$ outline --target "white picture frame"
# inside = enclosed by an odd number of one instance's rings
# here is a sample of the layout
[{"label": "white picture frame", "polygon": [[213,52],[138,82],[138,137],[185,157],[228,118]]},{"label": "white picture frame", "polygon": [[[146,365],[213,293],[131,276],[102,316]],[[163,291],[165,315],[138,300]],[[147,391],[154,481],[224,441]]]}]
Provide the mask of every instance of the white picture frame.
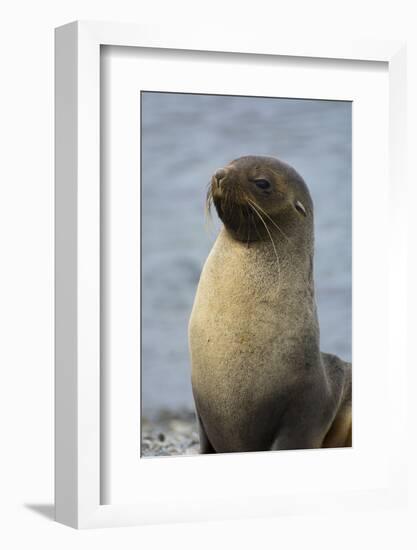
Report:
[{"label": "white picture frame", "polygon": [[[406,487],[403,424],[406,417],[404,401],[406,382],[406,364],[405,345],[401,322],[393,327],[397,361],[395,375],[389,374],[390,389],[395,395],[397,433],[395,451],[389,455],[389,475],[383,488],[365,490],[355,495],[344,492],[337,494],[293,493],[280,500],[260,496],[252,505],[246,506],[239,495],[230,495],[230,502],[201,499],[197,507],[193,501],[179,503],[174,495],[167,495],[146,507],[137,503],[101,504],[101,417],[107,412],[102,410],[100,396],[100,214],[100,49],[102,45],[295,57],[300,58],[324,58],[336,60],[381,61],[389,65],[389,116],[390,197],[395,215],[391,238],[400,243],[406,232],[403,210],[405,131],[405,45],[400,42],[375,41],[328,43],[324,41],[284,43],[274,37],[262,36],[252,40],[242,32],[212,33],[210,29],[191,29],[187,36],[177,35],[174,29],[107,23],[75,22],[56,29],[56,472],[56,520],[76,528],[130,525],[143,523],[273,515],[290,511],[309,511],[339,507],[343,509],[361,506],[394,505],[404,500]],[[405,252],[400,247],[392,263],[396,269],[390,274],[392,283],[405,281]],[[405,289],[390,302],[390,317],[405,321]]]}]

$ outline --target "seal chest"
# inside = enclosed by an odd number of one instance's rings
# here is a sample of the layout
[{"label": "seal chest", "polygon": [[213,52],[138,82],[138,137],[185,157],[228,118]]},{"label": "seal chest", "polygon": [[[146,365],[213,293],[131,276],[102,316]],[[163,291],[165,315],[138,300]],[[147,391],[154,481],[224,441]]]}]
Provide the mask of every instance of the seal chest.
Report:
[{"label": "seal chest", "polygon": [[270,157],[242,157],[216,172],[212,179],[208,195],[208,207],[213,203],[224,225],[202,270],[189,325],[189,340],[192,370],[192,384],[200,432],[201,452],[224,452],[313,447],[321,446],[335,419],[343,397],[347,369],[342,368],[329,373],[319,347],[319,333],[314,294],[313,269],[313,205],[307,188],[301,177],[288,165]]}]

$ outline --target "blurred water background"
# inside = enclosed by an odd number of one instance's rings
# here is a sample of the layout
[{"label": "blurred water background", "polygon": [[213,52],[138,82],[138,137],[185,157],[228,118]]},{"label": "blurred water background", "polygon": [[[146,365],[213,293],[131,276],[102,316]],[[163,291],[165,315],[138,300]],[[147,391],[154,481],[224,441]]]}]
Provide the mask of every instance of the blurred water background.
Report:
[{"label": "blurred water background", "polygon": [[315,257],[315,276],[321,335],[321,349],[351,361],[351,102],[345,102],[141,92],[142,208],[142,413],[148,418],[156,417],[162,411],[188,410],[193,408],[187,338],[187,326],[201,269],[220,227],[214,213],[211,231],[205,230],[204,207],[207,185],[213,172],[233,159],[248,154],[272,155],[289,163],[302,175],[310,189],[315,207],[316,246]]}]

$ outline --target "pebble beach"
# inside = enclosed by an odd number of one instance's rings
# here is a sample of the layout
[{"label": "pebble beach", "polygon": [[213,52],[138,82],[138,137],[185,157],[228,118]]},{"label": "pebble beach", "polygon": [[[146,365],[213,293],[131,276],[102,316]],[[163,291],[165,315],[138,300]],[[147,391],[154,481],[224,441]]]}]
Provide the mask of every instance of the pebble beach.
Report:
[{"label": "pebble beach", "polygon": [[156,456],[193,455],[199,454],[199,442],[198,431],[195,416],[193,412],[185,410],[174,414],[167,411],[161,411],[156,417],[151,420],[145,417],[142,419],[142,438],[141,455],[144,457]]}]

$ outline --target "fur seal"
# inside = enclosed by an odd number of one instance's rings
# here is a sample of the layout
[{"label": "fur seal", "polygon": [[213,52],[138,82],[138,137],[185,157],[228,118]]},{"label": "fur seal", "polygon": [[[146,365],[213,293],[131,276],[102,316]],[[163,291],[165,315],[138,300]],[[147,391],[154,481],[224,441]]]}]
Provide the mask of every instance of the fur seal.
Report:
[{"label": "fur seal", "polygon": [[202,270],[189,323],[189,340],[192,386],[200,432],[201,453],[218,453],[351,446],[352,421],[351,412],[351,366],[334,355],[321,352],[313,275],[314,230],[313,219],[313,204],[308,188],[301,176],[289,165],[275,158],[260,156],[246,156],[237,159],[215,173],[211,180],[207,197],[208,208],[214,204],[223,226]]}]

